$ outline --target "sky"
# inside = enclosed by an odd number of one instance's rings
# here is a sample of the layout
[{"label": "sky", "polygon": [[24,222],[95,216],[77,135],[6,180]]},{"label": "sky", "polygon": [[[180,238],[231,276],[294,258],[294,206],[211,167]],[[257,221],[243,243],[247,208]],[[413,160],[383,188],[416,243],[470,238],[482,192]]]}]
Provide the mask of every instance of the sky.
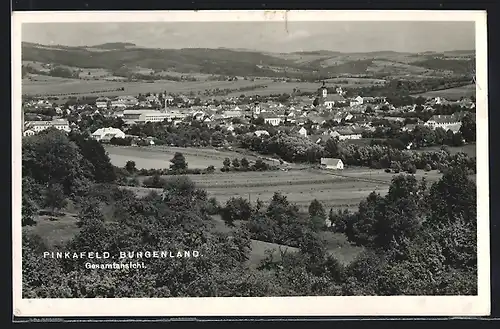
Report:
[{"label": "sky", "polygon": [[88,46],[111,42],[130,42],[142,47],[179,49],[180,48],[220,48],[247,49],[268,52],[285,52],[327,50],[345,52],[394,51],[405,52],[443,51],[454,50],[475,50],[475,35],[474,22],[425,22],[421,21],[387,22],[333,21],[323,22],[290,22],[286,23],[279,22],[185,22],[113,23],[25,23],[22,27],[22,41],[49,45]]}]

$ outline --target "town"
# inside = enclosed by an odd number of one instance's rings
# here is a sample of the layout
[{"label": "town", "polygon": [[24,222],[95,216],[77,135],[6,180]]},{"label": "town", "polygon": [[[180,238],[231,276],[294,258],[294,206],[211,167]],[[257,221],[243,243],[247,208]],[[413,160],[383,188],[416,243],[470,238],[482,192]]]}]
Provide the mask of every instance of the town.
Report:
[{"label": "town", "polygon": [[[168,142],[156,136],[139,136],[128,133],[132,126],[150,123],[163,123],[175,126],[201,123],[233,137],[252,131],[256,136],[283,133],[304,137],[315,143],[324,143],[330,138],[337,138],[341,140],[359,140],[373,136],[381,136],[403,132],[409,132],[424,128],[454,135],[461,132],[462,120],[468,114],[471,120],[475,120],[475,103],[471,98],[463,97],[459,100],[449,101],[441,97],[425,99],[421,97],[415,98],[412,104],[396,107],[383,97],[361,97],[345,98],[343,89],[327,87],[323,82],[317,95],[301,96],[279,95],[286,100],[281,102],[271,99],[252,103],[252,96],[244,102],[240,99],[229,98],[222,104],[215,105],[213,101],[208,100],[200,105],[194,105],[196,100],[183,95],[154,94],[122,96],[110,99],[101,97],[77,99],[60,104],[49,99],[30,99],[23,103],[23,136],[30,136],[51,127],[67,132],[81,129],[80,123],[88,117],[94,118],[95,122],[111,122],[104,120],[98,120],[99,117],[116,119],[111,126],[94,125],[95,131],[87,131],[94,138],[103,143],[118,143],[124,145],[121,140],[128,139],[128,145],[147,145],[164,144]],[[460,146],[467,142],[462,134],[448,141],[453,146]],[[403,146],[409,150],[415,145],[412,141]],[[229,142],[226,138],[222,144],[227,147],[231,147]],[[328,89],[334,89],[335,93],[328,93]]]}]

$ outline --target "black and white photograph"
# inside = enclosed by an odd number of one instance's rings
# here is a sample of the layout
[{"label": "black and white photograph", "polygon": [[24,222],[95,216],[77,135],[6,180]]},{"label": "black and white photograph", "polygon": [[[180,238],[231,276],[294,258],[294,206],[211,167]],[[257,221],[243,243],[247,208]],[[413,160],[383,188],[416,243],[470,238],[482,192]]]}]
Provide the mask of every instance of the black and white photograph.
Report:
[{"label": "black and white photograph", "polygon": [[490,313],[486,13],[478,11],[411,12],[301,11],[267,13],[263,11],[190,12],[26,12],[13,14],[13,227],[14,309],[16,315],[159,315],[163,316],[248,315],[486,315]]}]

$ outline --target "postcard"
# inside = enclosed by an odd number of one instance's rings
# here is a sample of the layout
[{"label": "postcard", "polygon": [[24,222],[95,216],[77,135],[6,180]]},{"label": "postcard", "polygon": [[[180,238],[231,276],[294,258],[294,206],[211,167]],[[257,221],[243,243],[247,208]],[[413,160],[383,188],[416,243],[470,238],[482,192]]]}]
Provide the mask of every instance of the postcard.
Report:
[{"label": "postcard", "polygon": [[116,316],[200,317],[205,316],[465,316],[490,314],[487,68],[486,11],[141,11],[137,12],[14,12],[12,20],[13,294],[15,317]]}]

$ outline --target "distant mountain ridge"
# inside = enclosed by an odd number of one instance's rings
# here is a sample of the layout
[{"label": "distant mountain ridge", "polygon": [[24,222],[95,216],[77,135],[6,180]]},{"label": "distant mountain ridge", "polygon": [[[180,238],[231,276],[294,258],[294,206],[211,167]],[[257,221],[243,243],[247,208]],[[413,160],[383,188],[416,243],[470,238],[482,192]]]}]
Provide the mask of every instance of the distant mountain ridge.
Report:
[{"label": "distant mountain ridge", "polygon": [[182,73],[200,73],[220,75],[243,76],[294,77],[320,77],[347,74],[405,73],[431,73],[446,70],[461,74],[469,73],[474,64],[474,51],[459,50],[450,52],[429,52],[418,54],[403,53],[392,51],[378,51],[363,53],[345,53],[325,50],[284,53],[274,53],[251,50],[222,48],[192,48],[174,49],[144,48],[128,42],[113,42],[90,46],[43,45],[23,41],[22,46],[22,60],[81,68],[100,68],[113,71],[123,67],[139,67],[162,71],[170,71]]}]

